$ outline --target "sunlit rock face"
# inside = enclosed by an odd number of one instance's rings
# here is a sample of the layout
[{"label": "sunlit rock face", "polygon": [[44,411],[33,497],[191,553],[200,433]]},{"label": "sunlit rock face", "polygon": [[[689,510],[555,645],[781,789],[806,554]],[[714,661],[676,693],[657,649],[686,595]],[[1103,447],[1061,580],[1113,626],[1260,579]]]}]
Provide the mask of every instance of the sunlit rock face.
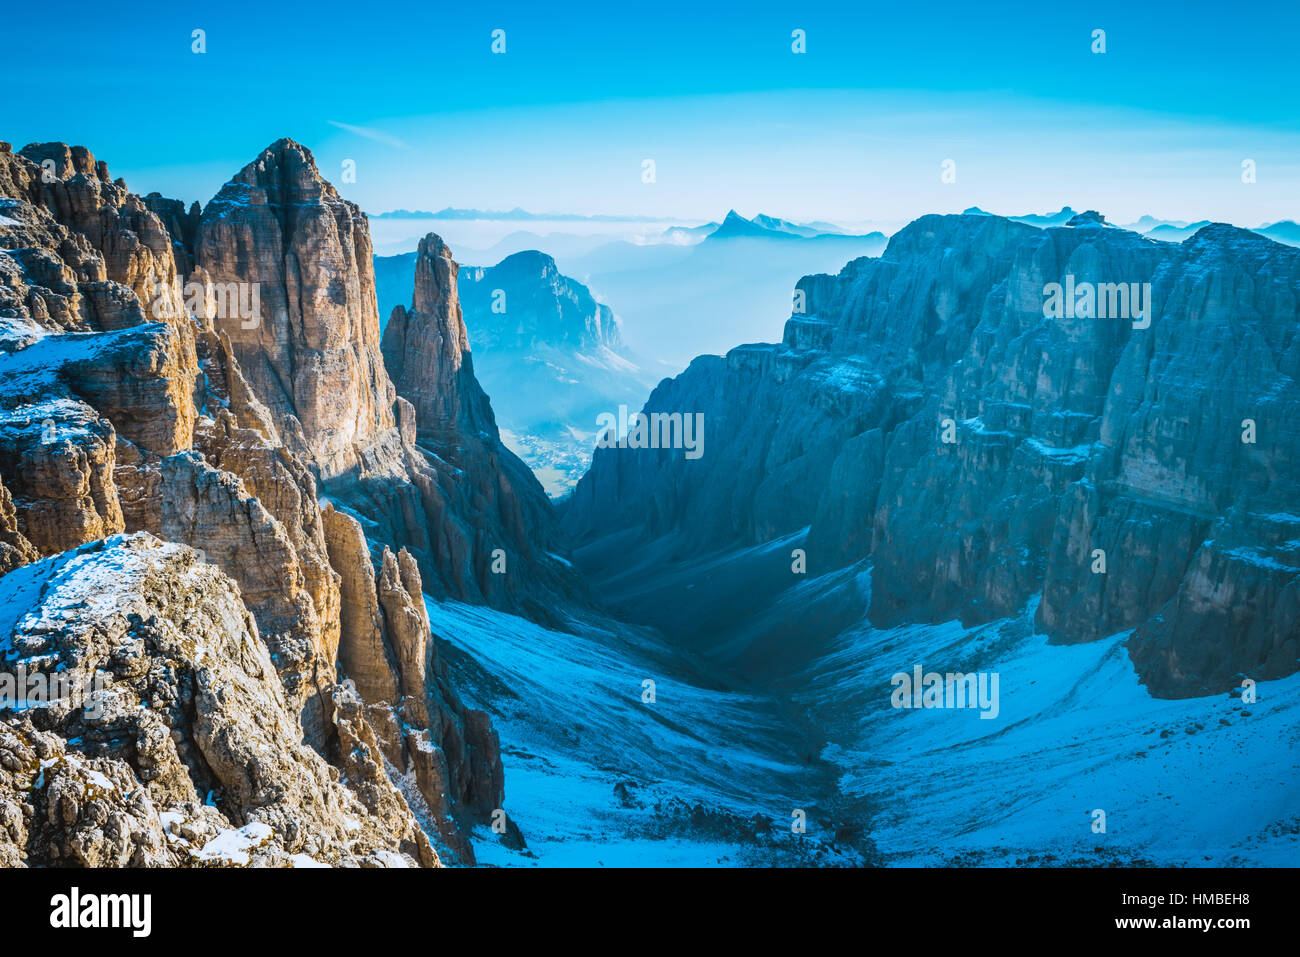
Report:
[{"label": "sunlit rock face", "polygon": [[[1296,671],[1300,538],[1300,391],[1297,384],[1300,254],[1255,234],[1222,225],[1207,226],[1182,245],[1158,243],[1106,225],[1091,212],[1045,231],[993,216],[924,216],[898,233],[880,258],[851,261],[839,274],[801,279],[782,344],[741,346],[721,358],[704,356],[652,394],[645,411],[704,413],[706,454],[692,461],[681,450],[599,449],[564,518],[580,542],[625,529],[643,540],[678,532],[679,547],[696,551],[767,540],[808,527],[807,567],[824,571],[869,556],[873,564],[872,620],[880,624],[959,618],[968,625],[1010,615],[1038,595],[1037,624],[1059,642],[1086,641],[1133,629],[1129,652],[1148,686],[1157,694],[1179,696],[1225,690],[1239,677],[1274,678]],[[1074,292],[1070,308],[1053,308],[1052,283]]]},{"label": "sunlit rock face", "polygon": [[494,266],[460,270],[459,291],[474,357],[476,376],[490,396],[506,444],[530,466],[551,496],[562,499],[588,469],[602,414],[615,413],[622,406],[638,409],[658,380],[657,374],[623,345],[620,321],[611,307],[598,301],[584,284],[562,274],[551,256],[535,250],[514,253]]},{"label": "sunlit rock face", "polygon": [[[84,148],[42,143],[18,153],[0,143],[0,574],[17,577],[41,557],[55,563],[123,532],[147,536],[120,540],[103,560],[140,568],[120,586],[165,590],[151,614],[187,628],[192,604],[180,594],[201,576],[198,602],[235,604],[218,612],[210,645],[257,642],[256,681],[216,676],[251,697],[237,703],[218,693],[194,706],[195,683],[182,679],[173,692],[178,707],[219,729],[239,725],[236,706],[250,708],[269,764],[264,780],[246,781],[248,755],[205,754],[206,771],[181,754],[174,779],[217,802],[210,812],[177,791],[184,808],[104,806],[104,814],[121,814],[123,841],[106,848],[79,844],[74,820],[59,832],[19,835],[5,857],[19,863],[181,864],[226,829],[265,824],[274,834],[256,836],[262,862],[288,864],[296,853],[333,863],[428,865],[475,860],[464,830],[501,808],[504,782],[496,736],[486,713],[463,706],[432,641],[423,592],[548,613],[571,588],[562,572],[529,571],[553,521],[539,487],[533,512],[510,505],[510,488],[532,476],[504,476],[498,466],[490,408],[466,363],[444,404],[465,412],[434,428],[449,455],[432,463],[418,446],[415,408],[397,395],[381,357],[367,221],[318,175],[308,150],[284,139],[261,153],[203,211],[155,195],[143,202]],[[44,759],[67,753],[70,766],[104,757],[68,728],[41,728],[48,741],[16,726],[9,729]],[[253,813],[273,799],[275,775],[312,807]],[[124,786],[153,772],[128,760],[129,767],[87,765]],[[48,638],[73,656],[89,656],[81,633],[68,629]],[[188,740],[190,733],[165,715],[147,734]],[[515,586],[490,572],[490,555],[506,548]],[[10,597],[16,614],[40,595],[21,588]],[[297,764],[317,782],[294,784]],[[483,447],[462,454],[463,434]],[[541,548],[542,563],[564,569]],[[373,679],[382,663],[391,680]]]},{"label": "sunlit rock face", "polygon": [[271,145],[230,180],[204,208],[195,239],[195,266],[210,282],[258,284],[258,316],[228,315],[221,322],[247,381],[276,418],[291,448],[310,459],[325,479],[355,468],[364,452],[395,426],[392,410],[393,393],[379,355],[379,329],[368,224],[363,214],[321,177],[309,150],[287,138]]},{"label": "sunlit rock face", "polygon": [[491,403],[476,377],[458,292],[459,267],[442,238],[430,233],[419,244],[411,306],[396,306],[383,332],[383,355],[399,396],[412,412],[406,440],[422,463],[420,483],[434,536],[429,543],[434,575],[453,597],[485,602],[542,621],[554,621],[555,606],[583,599],[583,587],[574,573],[553,555],[561,546],[552,507],[534,474],[502,442]]},{"label": "sunlit rock face", "polygon": [[[296,866],[303,856],[318,864],[362,866],[437,866],[438,856],[396,790],[380,777],[385,799],[353,793],[321,755],[302,742],[302,731],[237,584],[190,549],[143,533],[94,542],[14,571],[0,580],[7,616],[7,640],[28,665],[50,656],[69,664],[62,674],[71,687],[87,689],[84,708],[65,705],[7,713],[0,721],[0,749],[7,755],[0,773],[0,802],[8,826],[0,829],[0,859],[4,864],[96,867],[224,865]],[[235,853],[216,853],[223,843]],[[14,663],[0,666],[12,676]]]}]

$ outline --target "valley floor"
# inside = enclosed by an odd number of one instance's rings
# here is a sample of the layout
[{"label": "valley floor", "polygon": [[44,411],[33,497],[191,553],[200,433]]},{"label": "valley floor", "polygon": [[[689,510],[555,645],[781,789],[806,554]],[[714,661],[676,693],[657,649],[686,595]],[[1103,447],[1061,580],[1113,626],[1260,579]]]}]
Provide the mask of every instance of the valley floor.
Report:
[{"label": "valley floor", "polygon": [[[1124,635],[1077,646],[1051,645],[1032,628],[1033,604],[1019,616],[968,630],[955,622],[876,630],[866,620],[871,571],[863,565],[791,584],[789,553],[796,536],[758,548],[667,564],[654,548],[597,581],[620,613],[660,628],[572,622],[574,634],[555,632],[483,607],[428,601],[434,633],[470,704],[490,710],[500,735],[506,770],[506,808],[524,832],[526,851],[511,851],[485,826],[474,835],[480,863],[503,866],[970,865],[1295,865],[1300,851],[1300,675],[1258,685],[1254,704],[1229,695],[1179,700],[1156,700],[1140,685],[1123,646]],[[977,710],[892,708],[890,676],[920,664],[925,671],[995,672],[1000,676],[998,717],[983,720]],[[797,810],[806,817],[806,834],[791,831]],[[654,681],[654,702],[642,700],[645,680]],[[654,566],[673,570],[659,577],[645,573]]]}]

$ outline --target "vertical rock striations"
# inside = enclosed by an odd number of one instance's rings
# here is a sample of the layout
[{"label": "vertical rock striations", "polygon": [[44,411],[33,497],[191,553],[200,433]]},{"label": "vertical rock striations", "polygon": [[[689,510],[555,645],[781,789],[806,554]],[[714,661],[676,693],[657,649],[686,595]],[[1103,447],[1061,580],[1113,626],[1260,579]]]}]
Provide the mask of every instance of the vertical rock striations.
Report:
[{"label": "vertical rock striations", "polygon": [[[69,553],[124,531],[145,533],[96,554],[94,561],[141,568],[122,588],[162,588],[151,615],[185,629],[193,616],[180,594],[197,573],[202,595],[228,595],[204,632],[213,647],[256,640],[255,684],[217,675],[210,693],[184,678],[166,699],[202,718],[192,732],[168,711],[90,738],[59,727],[6,726],[18,751],[87,767],[124,786],[162,774],[175,785],[165,801],[121,811],[126,844],[90,849],[70,819],[51,832],[14,834],[0,854],[17,863],[185,863],[224,827],[267,826],[254,857],[285,864],[298,852],[334,863],[439,863],[431,841],[463,863],[474,860],[461,828],[501,807],[504,791],[498,747],[486,715],[461,705],[431,642],[422,591],[520,603],[508,587],[491,588],[489,550],[528,540],[522,511],[514,512],[513,539],[500,535],[501,495],[478,490],[508,487],[489,452],[459,453],[461,427],[478,443],[492,416],[482,392],[441,434],[450,459],[432,464],[418,447],[416,410],[397,396],[382,363],[367,221],[318,175],[309,151],[286,139],[271,146],[231,181],[202,213],[155,195],[141,201],[83,148],[44,143],[17,153],[0,143],[0,575],[21,576],[42,555],[58,569]],[[202,743],[208,737],[235,750],[131,756],[123,736]],[[178,564],[160,537],[198,549],[194,574]],[[87,662],[89,633],[65,631],[53,637]],[[244,706],[258,730],[246,747],[230,736]],[[253,813],[276,801],[308,801],[312,808]],[[311,764],[312,785],[274,760]],[[513,571],[527,583],[529,555],[516,548]],[[466,367],[451,408],[477,385]],[[489,472],[466,476],[445,463],[452,460]],[[35,597],[15,577],[14,603]],[[220,689],[229,682],[251,700],[236,700]]]},{"label": "vertical rock striations", "polygon": [[[1128,650],[1145,683],[1157,694],[1178,696],[1225,690],[1239,677],[1274,678],[1296,671],[1298,654],[1300,389],[1300,253],[1256,235],[1224,225],[1207,226],[1181,245],[1161,244],[1107,225],[1093,212],[1045,231],[992,216],[926,216],[897,233],[880,259],[855,259],[837,275],[801,279],[806,309],[788,320],[783,344],[738,347],[723,358],[703,357],[652,394],[645,411],[704,412],[707,439],[702,460],[686,461],[680,451],[599,449],[564,518],[580,542],[623,530],[644,540],[672,533],[682,547],[710,549],[764,541],[808,527],[808,562],[815,572],[870,557],[873,567],[871,617],[876,624],[957,618],[971,624],[1013,614],[1038,594],[1038,624],[1059,642],[1088,640],[1133,629]],[[1048,316],[1045,286],[1095,287],[1094,305]],[[1119,284],[1140,290],[1147,313],[1116,315]]]},{"label": "vertical rock striations", "polygon": [[[194,241],[196,270],[217,287],[232,283],[257,287],[257,315],[229,315],[218,317],[247,382],[274,416],[288,447],[311,463],[321,478],[328,479],[361,467],[363,456],[394,429],[392,388],[382,367],[368,225],[363,214],[319,175],[309,150],[286,138],[271,145],[227,183],[204,209]],[[251,306],[251,291],[242,302]]]},{"label": "vertical rock striations", "polygon": [[431,233],[419,243],[411,308],[396,306],[383,334],[383,355],[400,397],[410,403],[415,423],[414,444],[422,464],[421,486],[430,520],[433,567],[451,596],[495,605],[552,624],[552,607],[578,594],[581,586],[565,565],[554,558],[558,537],[551,507],[533,473],[501,443],[492,408],[475,375],[457,289],[458,267],[442,239]]}]

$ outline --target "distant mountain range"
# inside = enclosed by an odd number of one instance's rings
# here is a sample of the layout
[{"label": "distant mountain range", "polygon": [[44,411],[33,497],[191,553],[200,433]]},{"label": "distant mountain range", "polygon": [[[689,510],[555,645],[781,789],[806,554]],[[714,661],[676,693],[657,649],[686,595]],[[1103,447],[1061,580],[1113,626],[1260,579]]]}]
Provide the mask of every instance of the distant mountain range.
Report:
[{"label": "distant mountain range", "polygon": [[1148,215],[1143,215],[1139,220],[1124,227],[1140,233],[1145,233],[1159,226],[1167,225],[1181,228],[1187,225],[1186,221],[1164,220]]},{"label": "distant mountain range", "polygon": [[[841,227],[825,222],[797,223],[761,213],[748,220],[732,209],[722,220],[692,227],[673,225],[655,237],[623,238],[613,234],[540,233],[517,230],[485,250],[462,247],[458,255],[463,263],[502,263],[519,252],[540,250],[553,257],[561,273],[590,287],[592,295],[616,306],[623,321],[622,333],[628,348],[655,370],[651,380],[681,369],[695,354],[724,351],[736,342],[778,335],[791,306],[792,276],[838,270],[849,260],[864,255],[877,255],[885,248],[886,235],[878,230],[862,235],[845,234]],[[386,322],[394,306],[405,304],[413,281],[415,254],[375,257],[376,288],[381,323]],[[472,317],[466,308],[473,347],[478,348]]]},{"label": "distant mountain range", "polygon": [[795,223],[761,214],[749,220],[731,209],[720,224],[665,231],[663,243],[609,242],[577,257],[554,253],[565,273],[579,278],[604,300],[614,304],[623,319],[623,338],[638,355],[665,364],[664,373],[677,371],[700,353],[722,353],[736,343],[777,336],[791,310],[793,290],[791,276],[840,270],[849,259],[880,254],[888,241],[882,231],[850,236],[827,223]]},{"label": "distant mountain range", "polygon": [[[498,398],[493,406],[504,443],[527,463],[552,497],[565,495],[588,468],[596,441],[597,415],[616,411],[621,404],[638,409],[658,380],[622,343],[619,320],[608,305],[598,302],[585,285],[561,273],[552,257],[535,249],[511,254],[492,267],[464,267],[459,271],[458,290],[477,378]],[[409,298],[417,266],[417,253],[373,257],[381,323]]]},{"label": "distant mountain range", "polygon": [[[818,239],[826,237],[844,238],[850,235],[846,230],[833,224],[820,221],[802,224],[763,214],[747,219],[732,209],[727,214],[721,224],[711,223],[696,227],[674,227],[664,232],[664,239],[684,244],[695,241],[741,238],[789,239]],[[884,233],[874,232],[870,236],[885,239]]]},{"label": "distant mountain range", "polygon": [[[1070,207],[1065,205],[1058,213],[1042,214],[1028,214],[1017,216],[1008,216],[1004,218],[1042,228],[1065,225],[1078,213]],[[995,215],[976,207],[971,207],[963,211],[963,215]]]},{"label": "distant mountain range", "polygon": [[415,219],[557,221],[626,222],[669,222],[671,218],[640,215],[589,215],[569,213],[536,213],[517,207],[507,211],[484,210],[447,207],[434,212],[400,209],[377,214],[367,214],[373,219]]},{"label": "distant mountain range", "polygon": [[719,228],[720,224],[715,221],[693,227],[674,226],[667,229],[660,237],[663,242],[678,245],[692,245],[701,241]]},{"label": "distant mountain range", "polygon": [[[1111,224],[1159,241],[1181,243],[1203,228],[1212,224],[1211,219],[1192,222],[1159,219],[1150,215],[1144,215],[1131,224]],[[1287,245],[1300,246],[1300,225],[1290,220],[1284,220],[1270,224],[1265,224],[1249,230]],[[1065,205],[1058,213],[1030,214],[1004,217],[1014,221],[1043,228],[1068,224],[1078,213],[1070,207]],[[978,207],[971,207],[963,211],[963,215],[994,215]]]},{"label": "distant mountain range", "polygon": [[[749,220],[738,214],[734,209],[729,211],[720,226],[707,235],[709,239],[722,239],[742,237],[775,238],[795,238],[804,239],[815,238],[825,233],[813,227],[797,224],[778,218],[760,214]],[[843,235],[843,230],[835,230],[835,235]]]},{"label": "distant mountain range", "polygon": [[[721,232],[722,237],[733,235],[760,235],[755,231],[813,239],[823,235],[849,235],[847,230],[835,224],[823,221],[798,223],[763,214],[747,219],[732,209],[721,224],[715,221],[695,226],[669,226],[660,237],[664,242],[691,243]],[[401,209],[370,215],[371,219],[390,220],[416,220],[427,219],[469,221],[480,220],[503,221],[600,222],[604,223],[627,222],[673,222],[672,218],[641,215],[589,215],[569,213],[536,213],[517,207],[506,211],[448,207],[436,211],[409,210]]]},{"label": "distant mountain range", "polygon": [[1300,246],[1300,225],[1288,219],[1259,227],[1254,231],[1282,243],[1295,246]]}]

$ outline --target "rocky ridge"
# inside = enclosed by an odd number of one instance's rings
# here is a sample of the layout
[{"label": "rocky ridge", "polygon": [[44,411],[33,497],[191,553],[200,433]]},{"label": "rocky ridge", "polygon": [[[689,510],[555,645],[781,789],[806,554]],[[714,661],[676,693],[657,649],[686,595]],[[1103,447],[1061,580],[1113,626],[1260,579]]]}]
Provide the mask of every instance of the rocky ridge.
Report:
[{"label": "rocky ridge", "polygon": [[620,326],[612,309],[594,298],[587,287],[562,274],[551,256],[532,250],[512,254],[494,266],[462,270],[460,278],[460,299],[465,312],[475,317],[471,334],[477,351],[516,350],[548,346],[591,352],[603,347],[617,352],[623,348]]},{"label": "rocky ridge", "polygon": [[597,301],[586,286],[560,272],[553,258],[539,251],[524,251],[507,257],[495,266],[460,270],[459,280],[460,299],[474,352],[476,377],[495,399],[494,410],[511,446],[542,480],[548,493],[557,497],[569,491],[589,465],[601,414],[616,414],[620,405],[638,408],[658,380],[622,343],[621,324],[610,307]]},{"label": "rocky ridge", "polygon": [[[174,711],[157,714],[162,736],[178,742],[176,780],[189,779],[207,825],[185,838],[195,848],[220,831],[254,828],[259,845],[285,851],[253,855],[259,863],[284,863],[300,852],[325,863],[438,863],[438,855],[471,864],[464,828],[502,806],[504,791],[497,741],[486,714],[464,707],[447,678],[424,609],[424,592],[524,605],[508,587],[481,587],[503,514],[516,523],[515,541],[525,537],[529,514],[482,497],[479,482],[509,488],[490,456],[475,458],[472,476],[419,450],[416,412],[395,390],[382,362],[366,219],[319,176],[308,149],[283,139],[262,152],[201,212],[155,195],[140,200],[84,148],[38,143],[18,153],[0,143],[0,570],[5,585],[34,567],[60,567],[74,555],[133,569],[104,598],[113,608],[132,608],[143,583],[158,583],[156,603],[109,628],[188,627],[190,600],[225,603],[207,631],[211,646],[228,650],[251,637],[264,656],[248,707],[277,707],[273,733],[248,746],[260,761],[309,763],[332,796],[282,813],[267,811],[278,797],[212,771],[213,754],[178,745],[196,735],[178,721],[228,723],[233,703],[220,695],[195,698],[191,681],[177,686]],[[77,827],[70,817],[51,824],[59,833],[10,828],[7,859],[14,863],[187,863],[157,840],[173,812],[141,800],[152,774],[131,724],[114,723],[89,749],[66,714],[50,724],[10,724],[26,749],[120,762],[104,772],[132,802],[143,836],[129,846],[53,852]],[[70,630],[49,636],[55,659],[95,660],[88,632]],[[560,561],[515,553],[513,573],[527,587],[531,558],[559,569],[532,574],[562,596],[567,585]],[[29,817],[46,813],[30,781],[12,778],[3,798]],[[141,663],[156,654],[164,671],[176,649],[145,640]],[[437,430],[454,449],[469,418]],[[86,627],[101,629],[100,603]]]},{"label": "rocky ridge", "polygon": [[[1037,625],[1059,642],[1085,641],[1132,629],[1128,650],[1144,682],[1158,695],[1179,696],[1228,691],[1240,678],[1273,679],[1296,671],[1300,638],[1300,425],[1300,253],[1230,225],[1209,225],[1180,246],[1159,243],[1109,226],[1093,212],[1044,231],[992,215],[926,216],[897,233],[881,257],[852,260],[838,275],[807,276],[798,284],[806,307],[789,318],[782,343],[740,346],[723,357],[704,356],[653,392],[645,411],[704,413],[706,455],[691,462],[678,450],[599,449],[564,518],[578,541],[593,543],[613,532],[643,542],[666,537],[682,555],[768,541],[806,528],[808,570],[826,571],[869,557],[873,567],[872,622],[984,622],[1013,614],[1038,598]],[[1045,286],[1071,276],[1077,284],[1150,283],[1149,325],[1139,318],[1045,317]]]}]

